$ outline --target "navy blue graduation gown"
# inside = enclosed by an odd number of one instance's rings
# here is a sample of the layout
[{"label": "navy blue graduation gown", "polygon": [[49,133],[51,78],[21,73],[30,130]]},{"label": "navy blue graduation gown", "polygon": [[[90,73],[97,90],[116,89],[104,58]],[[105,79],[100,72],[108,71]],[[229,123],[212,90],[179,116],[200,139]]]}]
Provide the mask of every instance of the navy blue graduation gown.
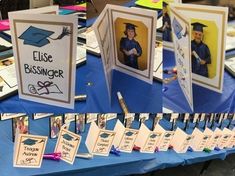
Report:
[{"label": "navy blue graduation gown", "polygon": [[166,13],[163,17],[163,25],[164,25],[166,21],[170,27],[166,27],[163,32],[163,41],[166,41],[171,42],[172,41],[171,34],[171,25],[170,16],[167,14]]},{"label": "navy blue graduation gown", "polygon": [[[123,52],[124,56],[124,59],[125,65],[129,66],[133,68],[138,69],[138,57],[140,57],[142,53],[142,49],[138,42],[137,41],[133,39],[134,40],[130,40],[126,37],[122,37],[124,38],[121,38],[120,43],[120,51]],[[123,50],[129,51],[134,48],[136,49],[139,56],[137,56],[133,54],[132,54],[128,56],[127,56]]]},{"label": "navy blue graduation gown", "polygon": [[191,47],[192,51],[195,51],[202,60],[206,61],[206,64],[202,65],[198,63],[197,59],[192,54],[192,72],[199,75],[206,77],[209,77],[208,72],[208,68],[207,64],[211,64],[211,56],[210,51],[207,45],[202,42],[198,44],[193,40],[192,42],[191,40]]}]

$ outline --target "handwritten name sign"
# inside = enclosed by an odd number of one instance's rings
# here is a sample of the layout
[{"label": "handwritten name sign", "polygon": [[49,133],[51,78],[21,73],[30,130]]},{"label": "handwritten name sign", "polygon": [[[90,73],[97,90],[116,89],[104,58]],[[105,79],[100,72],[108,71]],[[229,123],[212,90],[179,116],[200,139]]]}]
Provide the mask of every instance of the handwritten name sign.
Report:
[{"label": "handwritten name sign", "polygon": [[54,151],[57,152],[61,152],[61,159],[66,162],[70,164],[73,164],[79,147],[81,140],[81,136],[78,135],[67,130],[63,129],[62,128],[58,137],[57,143]]},{"label": "handwritten name sign", "polygon": [[16,61],[16,68],[17,80],[19,88],[19,97],[25,99],[42,103],[70,108],[74,108],[75,81],[76,57],[76,32],[77,20],[75,16],[74,17],[62,16],[50,14],[27,14],[14,12],[9,14],[10,20],[13,48]]},{"label": "handwritten name sign", "polygon": [[14,159],[13,163],[14,167],[18,167],[35,168],[40,168],[41,166],[42,161],[47,141],[47,137],[43,136],[29,135],[23,134],[19,134],[16,140],[15,148],[14,153]]}]

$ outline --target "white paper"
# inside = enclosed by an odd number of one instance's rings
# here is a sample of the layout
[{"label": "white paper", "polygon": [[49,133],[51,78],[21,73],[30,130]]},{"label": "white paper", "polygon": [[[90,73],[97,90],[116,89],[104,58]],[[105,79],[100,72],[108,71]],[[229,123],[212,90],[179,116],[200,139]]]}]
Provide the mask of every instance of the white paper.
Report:
[{"label": "white paper", "polygon": [[[76,27],[77,21],[76,17],[38,14],[9,13],[11,29],[14,57],[16,61],[16,70],[19,89],[19,96],[20,98],[47,104],[69,108],[74,108],[75,81],[76,67],[75,63],[76,61]],[[36,32],[41,30],[49,32],[49,36],[41,40],[42,44],[38,46],[28,40],[27,35],[31,38],[30,30],[35,31]],[[71,33],[64,36],[60,35],[65,28]],[[41,69],[47,69],[49,72],[42,73]],[[33,71],[30,69],[33,65],[37,71]],[[33,40],[39,40],[36,36]],[[54,71],[55,75],[52,74]]]}]

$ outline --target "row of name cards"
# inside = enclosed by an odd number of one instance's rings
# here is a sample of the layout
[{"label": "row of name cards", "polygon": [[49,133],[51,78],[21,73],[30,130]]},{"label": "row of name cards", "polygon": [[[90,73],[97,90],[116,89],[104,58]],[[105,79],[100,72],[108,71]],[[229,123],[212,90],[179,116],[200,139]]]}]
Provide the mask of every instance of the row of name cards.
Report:
[{"label": "row of name cards", "polygon": [[[109,156],[110,151],[113,146],[123,152],[131,153],[134,147],[135,146],[139,148],[141,153],[153,153],[157,151],[167,151],[170,146],[178,153],[183,153],[187,152],[189,147],[194,151],[200,152],[207,148],[214,151],[215,147],[222,149],[227,148],[231,148],[235,146],[235,129],[231,130],[227,128],[220,129],[216,127],[213,131],[206,127],[204,131],[196,127],[190,135],[178,127],[175,131],[166,131],[161,125],[157,123],[153,131],[148,128],[144,123],[141,124],[140,129],[136,129],[126,128],[118,119],[113,131],[99,128],[95,122],[91,122],[90,128],[85,143],[89,153],[94,155]],[[14,167],[40,168],[42,163],[44,153],[48,137],[26,134],[16,134],[16,139],[14,149],[14,156],[13,163]],[[61,153],[61,160],[62,160],[70,164],[74,163],[82,138],[81,136],[70,131],[64,128],[61,128],[54,151],[56,153]]]},{"label": "row of name cards", "polygon": [[195,128],[192,133],[193,134],[188,134],[179,128],[177,128],[171,142],[171,146],[172,145],[174,150],[178,153],[183,153],[187,152],[188,148],[191,147],[194,151],[198,151],[198,152],[202,151],[206,149],[214,150],[216,147],[220,149],[229,148],[233,148],[235,145],[235,133],[234,129],[232,130],[225,128],[222,130],[218,128],[216,128],[212,131],[211,129],[207,128],[203,131],[201,129]]}]

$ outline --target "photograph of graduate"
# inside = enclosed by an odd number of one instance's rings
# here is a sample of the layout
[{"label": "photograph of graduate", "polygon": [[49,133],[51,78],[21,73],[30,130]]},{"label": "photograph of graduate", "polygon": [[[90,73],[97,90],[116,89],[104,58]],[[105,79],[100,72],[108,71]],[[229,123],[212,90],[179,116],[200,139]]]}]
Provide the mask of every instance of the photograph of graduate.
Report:
[{"label": "photograph of graduate", "polygon": [[53,116],[55,117],[51,117],[50,120],[50,137],[53,138],[57,138],[59,134],[61,128],[63,124],[63,116]]},{"label": "photograph of graduate", "polygon": [[147,69],[147,50],[148,52],[147,45],[148,33],[148,29],[143,23],[139,21],[129,20],[121,18],[117,18],[115,22],[115,29],[116,41],[118,60],[123,64],[134,69],[140,70],[142,71]]},{"label": "photograph of graduate", "polygon": [[15,141],[15,136],[18,134],[28,134],[29,132],[29,120],[28,116],[20,116],[22,117],[17,117],[12,119],[12,140]]},{"label": "photograph of graduate", "polygon": [[202,20],[192,19],[191,25],[193,26],[192,29],[191,51],[192,59],[192,71],[193,73],[199,75],[197,76],[202,76],[206,78],[214,78],[216,75],[216,66],[217,53],[216,49],[217,45],[217,28],[214,23],[210,21]]},{"label": "photograph of graduate", "polygon": [[171,22],[170,17],[168,13],[169,13],[167,7],[168,5],[169,4],[163,1],[163,22],[162,33],[163,31],[162,37],[163,41],[173,42],[172,41],[172,35],[171,30],[172,32],[171,26]]},{"label": "photograph of graduate", "polygon": [[14,60],[12,56],[11,58],[4,59],[0,61],[0,69],[3,68],[4,68],[13,64],[14,64]]}]

